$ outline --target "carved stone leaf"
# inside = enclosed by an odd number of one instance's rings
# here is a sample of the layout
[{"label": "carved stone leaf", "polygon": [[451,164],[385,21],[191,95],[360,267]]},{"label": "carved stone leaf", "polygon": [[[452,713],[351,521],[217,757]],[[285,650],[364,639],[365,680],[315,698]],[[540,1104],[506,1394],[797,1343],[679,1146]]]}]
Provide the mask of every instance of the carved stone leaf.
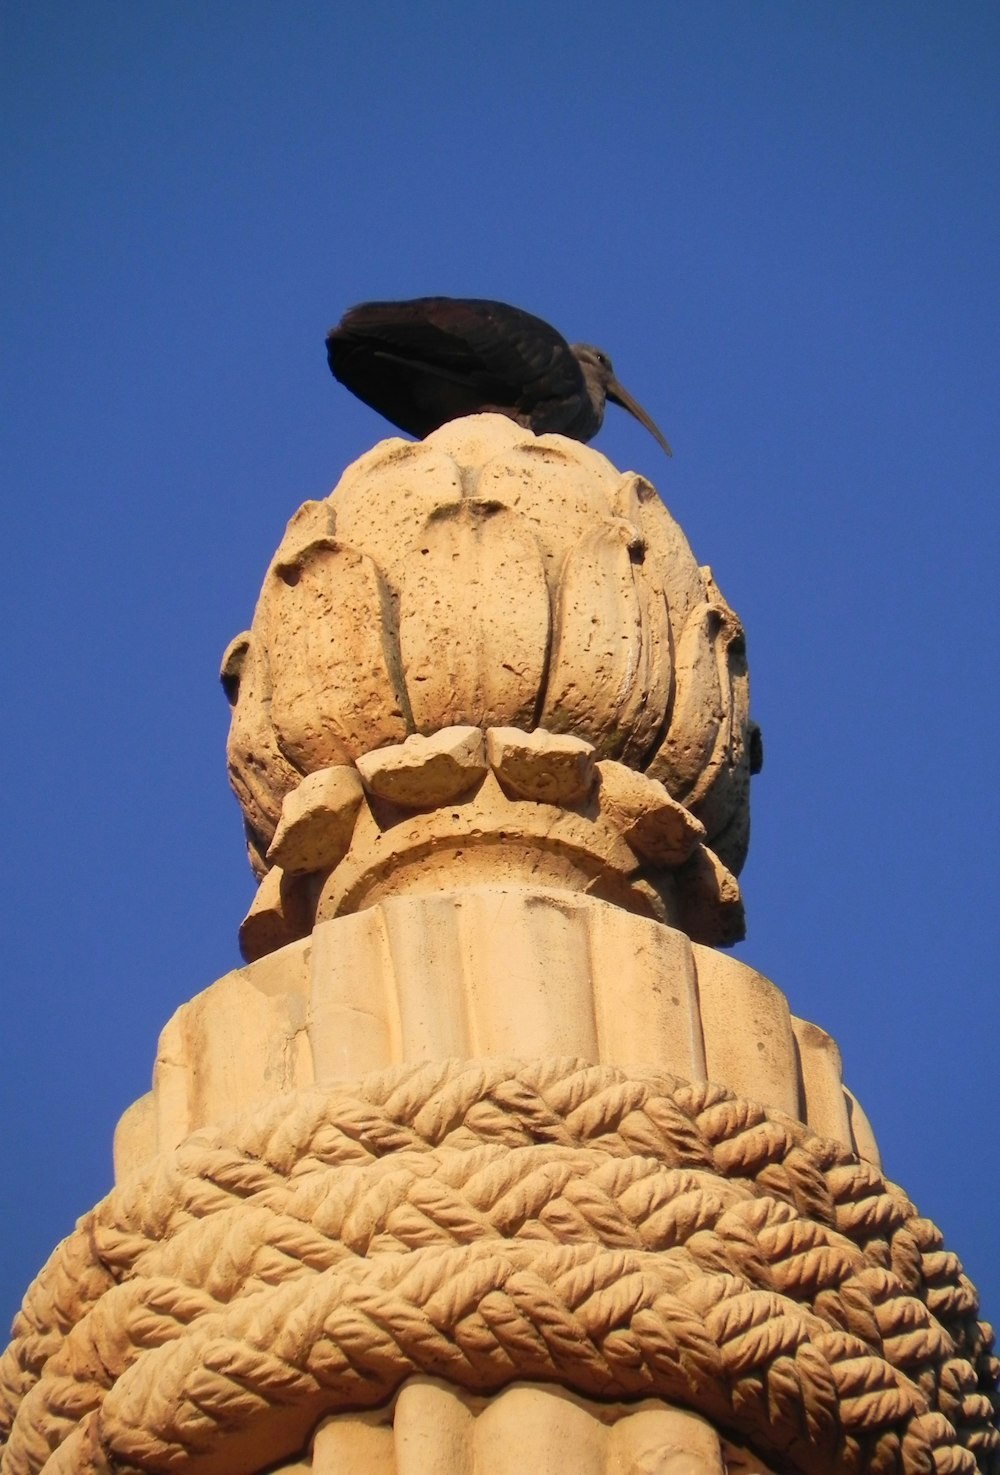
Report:
[{"label": "carved stone leaf", "polygon": [[405,703],[392,646],[389,601],[377,566],[366,554],[332,539],[319,539],[299,551],[291,561],[272,566],[258,612],[270,658],[272,685],[271,716],[281,749],[304,773],[320,767],[350,763],[357,755],[383,745],[402,741],[409,731]]},{"label": "carved stone leaf", "polygon": [[648,776],[662,782],[674,798],[687,805],[690,794],[713,750],[724,719],[723,698],[713,643],[721,618],[718,608],[706,601],[695,607],[688,618],[677,644],[675,668],[676,688],[668,733],[647,768]]},{"label": "carved stone leaf", "polygon": [[691,613],[678,645],[676,693],[668,733],[648,768],[649,776],[657,778],[705,824],[709,843],[729,868],[738,873],[745,858],[749,836],[748,680],[742,627],[706,568],[700,571],[707,600]]},{"label": "carved stone leaf", "polygon": [[230,781],[239,801],[247,824],[266,848],[272,837],[280,815],[282,800],[299,782],[301,775],[280,750],[269,716],[270,691],[267,664],[253,636],[249,636],[232,698],[233,708],[227,750]]},{"label": "carved stone leaf", "polygon": [[495,504],[470,500],[443,509],[425,522],[417,556],[409,560],[400,595],[399,637],[403,674],[416,730],[428,732],[450,725],[533,727],[549,642],[549,604],[541,556],[534,536],[519,515]]},{"label": "carved stone leaf", "polygon": [[675,637],[684,625],[691,610],[706,597],[700,568],[682,530],[660,498],[652,484],[634,473],[624,476],[616,494],[616,512],[639,525],[646,543],[648,561],[661,571]]},{"label": "carved stone leaf", "polygon": [[715,656],[725,716],[717,731],[713,749],[689,797],[689,805],[706,827],[712,847],[729,868],[738,873],[745,859],[749,838],[749,755],[748,751],[749,687],[743,627],[716,586],[709,571],[705,570],[707,588],[714,607],[721,612],[715,642]]},{"label": "carved stone leaf", "polygon": [[559,590],[554,647],[545,701],[539,725],[554,731],[569,731],[593,741],[603,756],[619,758],[626,749],[644,752],[663,719],[670,672],[664,658],[669,647],[665,612],[654,591],[645,586],[641,542],[632,523],[615,519],[585,534],[567,557]]},{"label": "carved stone leaf", "polygon": [[669,609],[660,569],[645,558],[641,564],[633,564],[633,576],[641,610],[641,643],[638,678],[645,695],[633,725],[629,730],[621,758],[625,763],[638,767],[642,765],[660,729],[671,698],[673,683],[673,658]]},{"label": "carved stone leaf", "polygon": [[336,538],[366,552],[376,563],[386,584],[395,594],[415,552],[425,521],[441,508],[459,503],[463,496],[462,474],[456,462],[444,451],[426,442],[415,443],[392,439],[380,443],[346,470],[329,505],[336,520]]},{"label": "carved stone leaf", "polygon": [[492,458],[482,467],[477,484],[477,496],[483,500],[493,500],[518,512],[537,529],[550,586],[553,596],[567,555],[582,536],[597,523],[606,520],[617,474],[605,459],[572,441],[557,436],[529,437]]}]

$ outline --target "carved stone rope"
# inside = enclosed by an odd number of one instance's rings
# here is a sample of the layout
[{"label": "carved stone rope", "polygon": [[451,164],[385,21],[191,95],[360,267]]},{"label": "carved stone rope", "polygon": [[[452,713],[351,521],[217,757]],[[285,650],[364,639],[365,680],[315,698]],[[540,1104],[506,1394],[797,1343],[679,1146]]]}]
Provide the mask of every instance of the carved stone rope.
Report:
[{"label": "carved stone rope", "polygon": [[935,1227],[872,1167],[783,1114],[744,1102],[722,1088],[563,1060],[438,1063],[398,1069],[276,1101],[231,1127],[203,1132],[108,1195],[60,1246],[28,1293],[0,1368],[4,1475],[179,1471],[236,1437],[266,1441],[300,1419],[301,1444],[323,1414],[384,1402],[408,1376],[423,1372],[479,1392],[524,1379],[551,1381],[599,1400],[655,1396],[695,1410],[796,1470],[930,1475],[1000,1469],[1000,1439],[992,1422],[997,1371],[990,1328],[976,1321],[976,1295]]}]

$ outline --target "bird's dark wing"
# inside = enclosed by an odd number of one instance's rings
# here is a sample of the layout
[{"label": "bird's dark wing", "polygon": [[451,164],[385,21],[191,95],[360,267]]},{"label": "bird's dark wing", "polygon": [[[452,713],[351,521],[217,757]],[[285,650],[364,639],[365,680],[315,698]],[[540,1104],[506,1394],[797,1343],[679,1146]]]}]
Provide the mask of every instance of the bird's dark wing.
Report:
[{"label": "bird's dark wing", "polygon": [[351,309],[327,337],[328,360],[333,374],[363,400],[410,434],[423,436],[452,418],[482,410],[498,410],[530,424],[539,406],[582,394],[582,373],[566,341],[545,322],[513,306],[488,300],[430,297],[401,302],[367,303]]}]

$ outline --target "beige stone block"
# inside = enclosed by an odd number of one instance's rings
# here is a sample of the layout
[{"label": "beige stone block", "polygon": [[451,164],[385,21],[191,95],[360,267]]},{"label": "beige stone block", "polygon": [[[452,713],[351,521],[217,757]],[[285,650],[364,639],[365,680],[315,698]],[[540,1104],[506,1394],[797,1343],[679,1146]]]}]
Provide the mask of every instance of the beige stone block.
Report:
[{"label": "beige stone block", "polygon": [[698,842],[704,838],[705,831],[701,823],[670,795],[662,784],[637,773],[621,764],[604,761],[597,764],[600,781],[599,803],[602,811],[617,821],[630,847],[643,858],[666,867],[678,867],[688,860]]},{"label": "beige stone block", "polygon": [[851,1139],[854,1148],[860,1157],[871,1163],[877,1168],[881,1169],[881,1156],[873,1129],[867,1116],[854,1094],[845,1085],[844,1093],[848,1111]]},{"label": "beige stone block", "polygon": [[481,1056],[576,1056],[588,1061],[667,1071],[692,1082],[711,1079],[753,1100],[785,1110],[878,1163],[878,1151],[868,1123],[840,1081],[838,1052],[824,1031],[791,1018],[781,991],[747,966],[703,946],[693,946],[685,933],[593,897],[550,887],[494,883],[387,897],[360,912],[319,924],[311,936],[228,975],[180,1010],[163,1034],[152,1101],[139,1101],[122,1119],[115,1151],[120,1175],[209,1121],[295,1085],[346,1079],[405,1062]]},{"label": "beige stone block", "polygon": [[408,1060],[441,1059],[479,1054],[573,1054],[595,1061],[643,1064],[704,1080],[705,1064],[691,945],[682,933],[597,900],[556,891],[493,886],[435,895],[392,897],[361,913],[318,925],[312,939],[309,1028],[317,1079],[330,1080]]},{"label": "beige stone block", "polygon": [[686,1410],[659,1406],[646,1401],[633,1410],[625,1410],[609,1432],[607,1458],[605,1466],[606,1475],[728,1475],[718,1432],[708,1421]]},{"label": "beige stone block", "polygon": [[311,1475],[399,1475],[396,1454],[396,1440],[392,1412],[387,1409],[333,1417],[321,1424],[314,1437],[310,1461],[301,1467]]},{"label": "beige stone block", "polygon": [[350,1413],[324,1420],[314,1437],[310,1471],[320,1475],[452,1475],[523,1475],[528,1450],[532,1475],[689,1475],[727,1475],[722,1451],[740,1462],[735,1469],[767,1475],[768,1465],[722,1439],[703,1416],[647,1398],[638,1404],[604,1403],[552,1386],[522,1382],[485,1397],[427,1378],[412,1378],[403,1385],[392,1406],[374,1413]]},{"label": "beige stone block", "polygon": [[568,735],[556,735],[540,729],[528,733],[509,727],[490,728],[486,735],[486,749],[489,762],[506,793],[521,799],[571,806],[585,800],[595,784],[594,746],[585,740]]},{"label": "beige stone block", "polygon": [[693,948],[703,1030],[707,1079],[721,1084],[752,1101],[777,1108],[801,1120],[802,1110],[798,1052],[787,1002],[781,991],[760,973],[710,948],[694,943]]},{"label": "beige stone block", "polygon": [[840,1050],[831,1036],[813,1023],[791,1016],[791,1023],[799,1054],[803,1099],[802,1117],[818,1133],[847,1143],[852,1140],[848,1108],[843,1086]]},{"label": "beige stone block", "polygon": [[482,1406],[482,1400],[475,1400],[458,1390],[431,1379],[415,1378],[406,1383],[397,1397],[394,1413],[393,1432],[396,1454],[395,1475],[486,1475],[486,1467],[481,1464],[481,1442],[478,1437],[478,1411]]},{"label": "beige stone block", "polygon": [[357,813],[364,798],[364,790],[358,771],[352,766],[337,766],[319,770],[306,776],[294,791],[285,796],[279,823],[267,855],[267,860],[289,874],[295,875],[330,869],[341,861],[349,848]]},{"label": "beige stone block", "polygon": [[526,1451],[530,1451],[530,1464],[533,1475],[563,1475],[570,1463],[575,1475],[605,1475],[606,1432],[583,1402],[556,1389],[524,1385],[509,1388],[485,1405],[475,1424],[476,1475],[523,1475]]},{"label": "beige stone block", "polygon": [[280,866],[274,866],[264,876],[249,910],[239,927],[239,942],[242,955],[247,962],[252,962],[308,935],[313,923],[314,912],[309,898],[296,878],[287,875]]},{"label": "beige stone block", "polygon": [[538,1054],[577,1055],[589,1060],[598,1059],[598,1044],[588,937],[583,915],[570,899],[567,905],[554,891],[541,896],[525,891],[479,890],[471,905],[461,898],[461,925],[464,949],[476,951],[476,966],[465,971],[474,1042],[472,1054],[523,1055],[536,1050],[529,1042],[539,1041]]},{"label": "beige stone block", "polygon": [[378,797],[407,808],[433,808],[447,804],[467,793],[487,771],[483,734],[477,727],[459,725],[445,728],[428,737],[416,733],[402,743],[365,754],[358,758],[357,766],[366,788]]},{"label": "beige stone block", "polygon": [[[310,1468],[314,1475],[490,1475],[522,1475],[529,1451],[532,1475],[698,1475],[727,1475],[723,1451],[737,1461],[741,1475],[767,1474],[769,1466],[721,1438],[709,1421],[695,1413],[650,1398],[632,1405],[591,1400],[549,1384],[520,1382],[486,1397],[419,1375],[405,1382],[392,1405],[376,1412],[337,1415],[323,1422],[314,1437]],[[297,1471],[299,1466],[282,1467],[279,1475]]]},{"label": "beige stone block", "polygon": [[157,1106],[155,1092],[149,1091],[127,1108],[116,1126],[113,1142],[113,1157],[115,1181],[120,1182],[131,1173],[139,1169],[157,1154]]},{"label": "beige stone block", "polygon": [[677,911],[678,923],[693,941],[713,947],[726,947],[742,940],[746,931],[745,912],[738,882],[716,854],[705,845],[697,847],[684,867],[672,874]]},{"label": "beige stone block", "polygon": [[522,1475],[528,1460],[533,1475],[695,1475],[725,1475],[730,1466],[741,1475],[768,1475],[770,1468],[759,1457],[721,1437],[705,1417],[649,1397],[637,1404],[603,1403],[548,1384],[521,1382],[486,1397],[427,1378],[409,1378],[390,1406],[372,1413],[348,1413],[327,1418],[317,1429],[309,1464],[282,1466],[276,1475],[290,1475],[307,1468],[315,1475]]},{"label": "beige stone block", "polygon": [[630,915],[617,907],[601,905],[589,913],[589,947],[600,1061],[611,1063],[646,1064],[698,1082],[707,1078],[694,958],[690,941],[681,931]]},{"label": "beige stone block", "polygon": [[294,995],[304,999],[308,994],[308,986],[311,942],[311,938],[302,938],[260,959],[243,966],[239,971],[260,994],[276,997]]},{"label": "beige stone block", "polygon": [[392,984],[391,958],[387,953],[384,918],[380,909],[372,908],[316,927],[312,936],[308,1025],[316,1081],[323,1083],[380,1068],[401,1058],[399,1025]]},{"label": "beige stone block", "polygon": [[[251,969],[233,971],[178,1009],[160,1036],[153,1076],[156,1111],[156,1149],[161,1152],[173,1149],[192,1132],[204,1126],[219,1123],[263,1101],[311,1083],[314,1074],[306,1025],[304,970],[309,944],[301,943],[285,951],[286,991],[279,993],[256,988]],[[273,975],[275,961],[268,959],[268,972]]]}]

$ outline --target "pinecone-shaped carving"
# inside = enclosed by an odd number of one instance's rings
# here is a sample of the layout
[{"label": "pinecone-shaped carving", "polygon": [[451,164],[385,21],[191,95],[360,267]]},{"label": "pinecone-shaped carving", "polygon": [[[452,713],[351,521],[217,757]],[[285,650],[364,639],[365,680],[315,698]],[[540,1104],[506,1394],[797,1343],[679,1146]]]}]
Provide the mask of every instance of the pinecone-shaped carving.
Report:
[{"label": "pinecone-shaped carving", "polygon": [[334,494],[295,513],[266,577],[251,630],[231,644],[222,673],[234,708],[228,754],[232,782],[244,811],[252,863],[262,878],[285,800],[308,774],[351,767],[370,753],[451,728],[506,729],[571,736],[590,745],[594,756],[642,774],[692,815],[707,846],[731,873],[741,867],[749,838],[748,782],[756,741],[748,715],[748,687],[743,628],[650,484],[635,474],[621,474],[600,454],[560,436],[536,436],[500,416],[477,416],[447,425],[423,442],[384,441],[347,470]]}]

